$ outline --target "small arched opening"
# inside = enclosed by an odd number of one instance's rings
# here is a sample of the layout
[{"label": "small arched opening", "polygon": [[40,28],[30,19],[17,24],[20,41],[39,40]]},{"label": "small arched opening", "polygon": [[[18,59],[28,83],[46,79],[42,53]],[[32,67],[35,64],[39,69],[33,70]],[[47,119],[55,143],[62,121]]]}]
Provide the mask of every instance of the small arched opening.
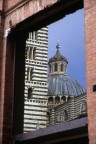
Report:
[{"label": "small arched opening", "polygon": [[68,119],[68,114],[67,110],[64,110],[64,120],[67,121]]},{"label": "small arched opening", "polygon": [[31,87],[29,88],[28,89],[28,99],[31,99],[32,97],[32,93],[33,89]]},{"label": "small arched opening", "polygon": [[63,96],[61,98],[61,104],[65,103],[66,102],[66,98],[67,97]]},{"label": "small arched opening", "polygon": [[64,66],[62,62],[61,66],[61,70],[63,73],[63,68]]},{"label": "small arched opening", "polygon": [[48,100],[48,104],[50,104],[48,105],[53,104],[53,97],[49,97]]},{"label": "small arched opening", "polygon": [[57,70],[57,63],[55,63],[54,68],[55,73]]},{"label": "small arched opening", "polygon": [[57,96],[55,98],[55,104],[58,104],[56,105],[60,104],[60,98],[61,97]]}]

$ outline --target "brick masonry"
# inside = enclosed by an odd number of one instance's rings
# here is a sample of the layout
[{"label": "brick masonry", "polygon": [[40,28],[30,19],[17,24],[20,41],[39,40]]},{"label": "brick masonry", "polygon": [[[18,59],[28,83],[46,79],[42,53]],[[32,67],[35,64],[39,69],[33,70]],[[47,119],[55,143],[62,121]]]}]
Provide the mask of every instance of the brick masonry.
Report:
[{"label": "brick masonry", "polygon": [[96,92],[93,92],[93,85],[96,85],[96,10],[95,12],[96,6],[96,2],[95,0],[89,1],[91,0],[85,0],[84,2],[85,18],[85,38],[86,54],[86,71],[87,87],[87,97],[88,113],[88,122],[89,138],[89,143],[92,144],[96,144],[96,114],[95,116],[96,110]]},{"label": "brick masonry", "polygon": [[[2,21],[0,27],[0,144],[7,144],[11,142],[12,140],[12,128],[13,120],[12,115],[13,117],[13,112],[14,86],[14,75],[15,53],[14,55],[15,47],[15,41],[7,39],[7,37],[4,37],[6,31],[4,31],[10,28],[10,27],[14,27],[14,26],[28,17],[32,15],[45,7],[43,1],[34,0],[30,1],[28,0],[22,1],[18,0],[16,1],[12,0],[8,0],[4,3],[3,4],[3,0],[1,1],[0,2],[0,10],[1,10],[0,14],[4,13],[4,18],[5,16],[4,23],[3,22],[3,18],[1,14]],[[51,1],[49,1],[45,4],[48,6],[48,4],[52,3]],[[2,9],[2,6],[4,5],[4,9]],[[56,2],[54,0],[53,3]],[[33,5],[33,10],[32,8]],[[29,8],[29,13],[28,11]]]},{"label": "brick masonry", "polygon": [[1,0],[0,3],[0,11],[2,11],[3,5],[3,0]]},{"label": "brick masonry", "polygon": [[59,0],[47,0],[49,1],[41,0],[26,0],[22,2],[21,0],[17,0],[15,3],[14,0],[9,0],[9,1],[7,0],[7,2],[5,4],[6,17],[5,22],[5,29],[8,29],[10,27],[9,22],[10,21],[11,21],[13,26],[14,26],[23,20],[24,20],[29,17],[38,12],[41,10],[46,9],[44,8],[48,7],[53,4],[57,2]]},{"label": "brick masonry", "polygon": [[[7,40],[7,38],[4,38],[4,34],[5,30],[11,27],[14,27],[19,23],[31,16],[44,9],[46,9],[54,4],[58,2],[58,0],[46,0],[48,1],[42,0],[24,0],[26,1],[19,0],[13,1],[15,0],[7,0],[4,4],[4,0],[0,0],[0,20],[1,18],[0,25],[0,144],[8,144],[12,139],[12,119],[13,107],[14,79],[14,63],[15,55],[14,51],[15,51],[14,43],[11,41]],[[86,69],[87,89],[87,95],[88,115],[88,121],[89,139],[89,143],[92,144],[96,144],[96,117],[95,113],[96,109],[96,92],[93,92],[93,87],[96,83],[96,0],[84,0],[85,20],[85,35],[86,55]],[[74,5],[75,3],[76,2],[81,0],[74,0]]]},{"label": "brick masonry", "polygon": [[4,56],[3,41],[3,37],[4,27],[3,18],[0,13],[1,20],[0,27],[0,144],[2,140],[3,131],[2,133],[3,125],[3,116],[4,104],[3,106],[4,102],[4,75],[1,74],[4,74],[4,70],[5,71],[3,66],[4,62]]}]

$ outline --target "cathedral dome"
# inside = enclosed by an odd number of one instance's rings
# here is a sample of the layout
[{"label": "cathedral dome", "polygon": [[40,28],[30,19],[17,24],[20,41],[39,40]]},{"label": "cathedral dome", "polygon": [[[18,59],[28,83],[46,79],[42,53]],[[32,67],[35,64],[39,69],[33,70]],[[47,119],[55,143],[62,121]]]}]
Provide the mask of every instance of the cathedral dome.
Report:
[{"label": "cathedral dome", "polygon": [[77,81],[67,75],[67,66],[68,62],[66,58],[60,54],[59,48],[60,48],[59,44],[57,42],[57,47],[56,45],[57,50],[55,55],[50,59],[48,65],[49,63],[49,69],[48,84],[48,95],[51,96],[67,95],[70,96],[77,96],[81,95],[85,93],[85,91],[84,87],[80,85]]},{"label": "cathedral dome", "polygon": [[80,85],[77,81],[70,77],[66,75],[54,75],[56,76],[50,75],[48,78],[48,94],[49,96],[66,95],[70,96],[74,95],[72,96],[77,96],[81,95],[85,93],[85,91],[84,87]]}]

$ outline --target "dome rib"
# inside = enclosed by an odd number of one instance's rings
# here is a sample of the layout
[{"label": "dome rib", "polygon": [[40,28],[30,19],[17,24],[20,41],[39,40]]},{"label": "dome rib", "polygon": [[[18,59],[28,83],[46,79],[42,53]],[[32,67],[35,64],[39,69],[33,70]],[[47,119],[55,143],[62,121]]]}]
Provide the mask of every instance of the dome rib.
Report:
[{"label": "dome rib", "polygon": [[85,90],[77,81],[66,75],[59,75],[55,76],[49,76],[48,81],[48,95],[55,95],[53,96],[62,95],[72,95],[77,96],[81,95],[85,93]]}]

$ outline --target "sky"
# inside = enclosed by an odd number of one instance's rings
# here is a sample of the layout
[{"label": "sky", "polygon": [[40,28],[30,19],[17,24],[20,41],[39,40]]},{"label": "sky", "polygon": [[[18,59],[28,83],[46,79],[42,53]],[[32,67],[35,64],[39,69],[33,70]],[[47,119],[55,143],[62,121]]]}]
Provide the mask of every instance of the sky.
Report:
[{"label": "sky", "polygon": [[56,47],[58,40],[60,45],[60,50],[61,54],[65,56],[66,57],[68,61],[68,65],[67,70],[68,75],[76,80],[82,85],[86,88],[86,72],[85,59],[85,55],[84,38],[84,10],[82,9],[77,11],[76,12],[69,15],[68,15],[62,19],[56,22],[49,25],[48,28],[48,58],[51,58],[54,54],[55,56],[56,51]]}]

